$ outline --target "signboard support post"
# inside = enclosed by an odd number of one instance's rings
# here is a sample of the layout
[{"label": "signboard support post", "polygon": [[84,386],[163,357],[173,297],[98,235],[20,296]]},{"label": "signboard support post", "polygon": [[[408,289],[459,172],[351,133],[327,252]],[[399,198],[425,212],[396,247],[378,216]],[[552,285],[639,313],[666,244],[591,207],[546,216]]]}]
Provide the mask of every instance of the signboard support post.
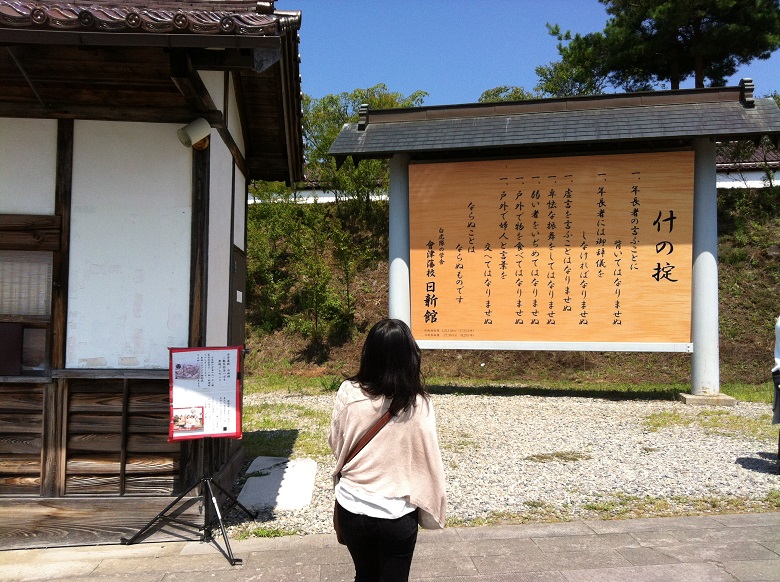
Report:
[{"label": "signboard support post", "polygon": [[716,168],[715,159],[716,147],[714,141],[709,139],[695,139],[693,247],[692,294],[691,317],[691,337],[693,345],[691,380],[691,394],[695,396],[719,396],[719,336],[718,321],[717,210]]},{"label": "signboard support post", "polygon": [[389,317],[404,321],[407,325],[411,325],[410,274],[410,237],[409,214],[409,156],[405,154],[396,154],[390,159],[389,228]]}]

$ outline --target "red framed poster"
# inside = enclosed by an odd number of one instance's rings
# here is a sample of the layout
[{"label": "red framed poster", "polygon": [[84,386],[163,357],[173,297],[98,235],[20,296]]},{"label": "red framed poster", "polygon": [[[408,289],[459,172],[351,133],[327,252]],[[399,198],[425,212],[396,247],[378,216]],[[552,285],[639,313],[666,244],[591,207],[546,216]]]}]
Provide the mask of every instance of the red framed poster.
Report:
[{"label": "red framed poster", "polygon": [[170,382],[170,410],[169,441],[214,437],[241,438],[241,359],[242,347],[169,348],[170,356],[169,374]]}]

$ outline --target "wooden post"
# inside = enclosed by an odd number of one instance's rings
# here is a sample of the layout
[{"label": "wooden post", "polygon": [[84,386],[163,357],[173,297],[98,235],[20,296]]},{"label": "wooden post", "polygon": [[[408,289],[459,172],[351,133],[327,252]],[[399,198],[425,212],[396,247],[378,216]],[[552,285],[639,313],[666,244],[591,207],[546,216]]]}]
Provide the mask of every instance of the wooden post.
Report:
[{"label": "wooden post", "polygon": [[210,166],[210,147],[200,150],[193,149],[192,202],[191,260],[190,323],[189,347],[203,347],[206,335],[207,283],[208,243],[208,221]]},{"label": "wooden post", "polygon": [[[69,253],[72,188],[74,134],[74,121],[70,119],[58,120],[55,195],[55,213],[61,217],[59,251],[54,253],[51,319],[49,346],[51,369],[64,369],[66,355],[67,307],[69,267]],[[58,379],[44,386],[41,473],[41,497],[57,497],[65,495],[65,481],[68,384],[67,379]]]},{"label": "wooden post", "polygon": [[[210,147],[201,150],[193,149],[192,198],[191,267],[190,324],[189,347],[205,347],[207,312],[208,257],[208,220],[210,173]],[[202,439],[189,441],[181,444],[180,471],[181,488],[189,487],[204,475],[204,448]]]}]

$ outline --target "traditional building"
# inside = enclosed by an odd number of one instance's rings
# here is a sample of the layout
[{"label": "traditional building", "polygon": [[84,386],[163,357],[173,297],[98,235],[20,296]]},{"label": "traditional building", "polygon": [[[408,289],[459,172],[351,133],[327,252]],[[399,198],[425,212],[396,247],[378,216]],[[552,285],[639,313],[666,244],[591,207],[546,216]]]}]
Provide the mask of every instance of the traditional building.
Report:
[{"label": "traditional building", "polygon": [[717,156],[717,187],[727,189],[764,188],[776,183],[776,177],[780,171],[780,150],[768,146],[768,144],[760,143],[758,147],[751,150],[749,154],[738,159],[726,152],[719,152]]},{"label": "traditional building", "polygon": [[[200,477],[210,476],[228,486],[244,460],[238,440],[208,439],[169,443],[168,347],[235,346],[244,343],[245,229],[248,182],[255,179],[295,182],[302,179],[301,96],[298,53],[300,13],[275,10],[274,1],[212,0],[131,0],[119,2],[0,0],[0,548],[118,542],[121,535],[133,532]],[[186,511],[199,512],[197,497]]]}]

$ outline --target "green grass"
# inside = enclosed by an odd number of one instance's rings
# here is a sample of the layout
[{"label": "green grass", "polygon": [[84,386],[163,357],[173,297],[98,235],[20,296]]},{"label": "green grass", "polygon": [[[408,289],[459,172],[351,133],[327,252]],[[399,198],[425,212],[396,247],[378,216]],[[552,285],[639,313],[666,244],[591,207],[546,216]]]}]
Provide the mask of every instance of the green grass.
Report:
[{"label": "green grass", "polygon": [[690,387],[677,384],[642,384],[551,381],[530,383],[500,382],[485,380],[471,380],[465,381],[456,379],[434,378],[426,381],[430,391],[435,394],[484,395],[509,396],[520,395],[558,397],[570,396],[618,400],[676,400],[681,392],[690,392]]},{"label": "green grass", "polygon": [[289,530],[284,530],[273,528],[267,528],[260,526],[240,530],[234,534],[236,540],[243,540],[254,537],[267,538],[272,538],[295,535],[297,532]]},{"label": "green grass", "polygon": [[292,374],[274,373],[255,373],[247,376],[244,382],[244,391],[246,394],[265,393],[273,393],[278,392],[292,394],[308,395],[319,394],[323,392],[322,377],[303,377]]},{"label": "green grass", "polygon": [[[463,453],[467,451],[476,451],[482,448],[481,443],[472,434],[461,431],[456,434],[450,435],[445,432],[441,432],[441,448],[452,451],[456,453]],[[446,431],[446,429],[442,427],[440,431]]]},{"label": "green grass", "polygon": [[[460,379],[452,379],[438,377],[427,379],[428,388],[432,393],[470,395],[468,394],[498,395],[564,396],[572,396],[611,399],[616,400],[664,400],[673,401],[678,399],[681,393],[691,393],[690,385],[677,383],[669,384],[645,383],[552,381],[528,383],[508,382],[498,382],[485,379],[464,381]],[[743,402],[772,403],[773,389],[771,382],[759,385],[726,383],[721,386],[721,392]]]},{"label": "green grass", "polygon": [[[780,490],[771,490],[765,498],[713,497],[691,498],[679,496],[667,498],[633,496],[619,493],[598,497],[579,508],[565,505],[557,507],[543,500],[524,501],[522,511],[503,511],[473,519],[449,519],[447,525],[463,527],[486,525],[563,522],[578,519],[620,519],[744,512],[780,511]],[[297,404],[269,403],[257,405],[247,405],[244,409],[244,441],[247,457],[265,456],[322,458],[331,455],[327,443],[327,433],[330,423],[330,412],[317,410]],[[481,384],[448,382],[432,388],[433,393],[460,395],[481,394],[510,396],[524,394],[547,396],[579,396],[616,399],[675,399],[678,393],[684,391],[681,385],[594,383],[571,384],[559,382],[540,385],[500,384],[487,381]],[[648,415],[644,421],[648,430],[661,430],[676,426],[698,426],[712,434],[776,440],[776,433],[768,413],[757,418],[743,417],[726,408],[681,407],[681,409]],[[252,392],[277,392],[307,395],[332,393],[334,382],[327,378],[302,378],[268,375],[251,378]],[[255,522],[249,522],[232,534],[237,538],[290,536],[298,532],[258,526]],[[575,462],[591,458],[588,454],[577,451],[557,451],[528,457],[531,462]],[[736,390],[728,386],[723,389],[731,394],[753,394],[753,401],[767,402],[765,387],[739,385]],[[457,434],[449,446],[460,451],[480,448],[471,435],[462,432]]]},{"label": "green grass", "polygon": [[[330,422],[330,413],[310,409],[299,405],[265,404],[259,406],[249,405],[244,408],[244,446],[249,458],[260,456],[303,457],[318,458],[328,456],[327,433]],[[681,384],[581,382],[567,382],[561,381],[529,384],[482,381],[436,378],[428,380],[428,387],[433,394],[513,396],[524,395],[558,397],[573,396],[619,400],[676,400],[680,393],[689,391],[689,387]],[[765,415],[758,419],[750,419],[720,409],[697,411],[694,416],[688,411],[664,412],[652,415],[645,420],[648,430],[657,430],[675,425],[687,426],[695,423],[711,433],[765,439],[772,437],[771,417]],[[330,375],[304,377],[275,373],[250,375],[246,380],[244,389],[247,394],[262,393],[283,393],[301,395],[332,394],[340,385],[341,377]],[[726,384],[721,388],[724,393],[743,401],[772,403],[772,385]],[[454,441],[452,448],[462,450],[480,447],[470,436],[464,434]],[[539,461],[582,460],[562,458],[563,451],[548,459],[531,459]]]},{"label": "green grass", "polygon": [[710,409],[696,410],[692,411],[664,411],[648,415],[644,421],[647,429],[652,432],[676,426],[681,426],[685,427],[695,425],[700,427],[710,434],[723,435],[738,438],[746,437],[761,440],[775,439],[776,430],[772,427],[770,414],[763,414],[757,418],[741,416],[725,409]]},{"label": "green grass", "polygon": [[455,527],[471,527],[491,525],[506,525],[532,523],[550,523],[583,519],[634,519],[638,518],[704,515],[738,513],[751,513],[780,511],[780,490],[771,490],[764,498],[752,499],[740,497],[690,497],[678,496],[667,499],[650,496],[640,497],[619,493],[601,497],[584,505],[580,510],[567,505],[557,508],[545,502],[539,501],[529,501],[524,504],[527,509],[521,512],[511,512],[507,511],[493,512],[487,516],[471,519],[448,519],[447,525]]},{"label": "green grass", "polygon": [[[426,383],[431,393],[457,394],[564,396],[576,396],[611,399],[666,400],[677,400],[680,393],[691,393],[690,384],[640,382],[634,383],[615,381],[551,380],[541,382],[498,382],[494,380],[475,378],[464,379],[435,376],[426,378]],[[246,394],[263,393],[283,393],[305,395],[316,395],[332,393],[337,390],[342,380],[340,376],[328,374],[309,377],[277,372],[249,374],[245,380],[244,389]],[[726,383],[721,384],[721,392],[743,402],[772,403],[773,389],[771,381],[760,384]]]},{"label": "green grass", "polygon": [[574,462],[593,458],[588,454],[576,451],[555,451],[557,452],[536,454],[525,458],[526,460],[545,463],[550,462]]},{"label": "green grass", "polygon": [[774,387],[770,379],[767,383],[755,385],[753,384],[745,384],[729,383],[721,386],[721,392],[730,396],[740,401],[745,402],[772,403]]},{"label": "green grass", "polygon": [[[244,410],[244,444],[248,457],[263,456],[303,457],[320,458],[330,454],[326,440],[330,419],[330,413],[312,410],[298,405],[265,404],[260,406],[247,405]],[[689,386],[677,384],[560,381],[526,384],[514,382],[500,383],[487,380],[461,380],[449,378],[434,378],[427,381],[429,389],[433,394],[514,396],[523,395],[558,397],[574,396],[618,400],[676,400],[679,394],[690,390]],[[674,425],[687,426],[695,423],[711,433],[765,439],[772,437],[771,419],[767,414],[758,419],[746,418],[721,409],[716,411],[702,410],[693,415],[688,411],[664,412],[652,415],[645,420],[648,430],[657,430]],[[301,395],[332,394],[338,387],[342,378],[332,375],[306,377],[276,373],[252,374],[246,379],[244,389],[247,394],[262,393],[283,393]],[[773,392],[771,383],[761,385],[739,384],[724,384],[721,391],[741,401],[771,403]],[[459,450],[479,447],[469,435],[460,435],[451,446]],[[558,458],[531,460],[544,461],[566,461],[557,452]]]},{"label": "green grass", "polygon": [[645,419],[645,427],[652,432],[656,432],[661,429],[676,426],[689,426],[692,424],[692,420],[680,412],[674,411],[664,411],[648,415]]},{"label": "green grass", "polygon": [[705,410],[699,413],[696,419],[697,423],[711,433],[737,437],[746,436],[758,439],[772,439],[776,431],[772,426],[771,422],[772,418],[770,414],[764,414],[757,418],[742,417],[725,410]]},{"label": "green grass", "polygon": [[247,457],[268,456],[288,457],[293,458],[304,457],[316,459],[330,455],[330,450],[327,444],[327,435],[331,420],[330,413],[311,409],[304,406],[292,404],[264,404],[245,406],[243,413],[243,442]]}]

